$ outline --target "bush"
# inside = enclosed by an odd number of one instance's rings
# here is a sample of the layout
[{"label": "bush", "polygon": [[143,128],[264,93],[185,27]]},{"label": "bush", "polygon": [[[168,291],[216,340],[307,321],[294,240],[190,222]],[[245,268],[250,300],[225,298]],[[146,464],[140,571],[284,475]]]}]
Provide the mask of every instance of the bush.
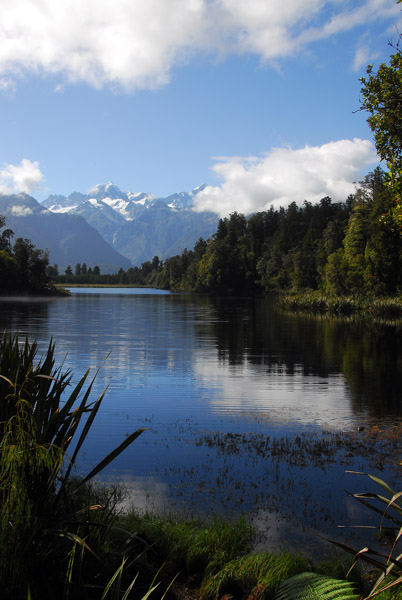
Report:
[{"label": "bush", "polygon": [[104,511],[99,503],[92,503],[94,494],[89,494],[90,504],[78,500],[88,482],[140,435],[144,429],[137,430],[128,437],[81,480],[72,480],[71,472],[101,404],[104,393],[94,402],[90,402],[90,395],[96,375],[85,389],[89,370],[65,398],[67,389],[71,384],[71,372],[55,367],[54,345],[51,341],[42,359],[36,363],[37,345],[26,341],[20,345],[18,338],[4,335],[0,342],[0,500],[2,508],[0,523],[0,586],[3,598],[27,598],[28,593],[34,598],[48,599],[61,596],[72,554],[78,546],[82,556],[91,552],[88,543],[91,533],[99,529],[99,523],[110,525],[110,511]]}]

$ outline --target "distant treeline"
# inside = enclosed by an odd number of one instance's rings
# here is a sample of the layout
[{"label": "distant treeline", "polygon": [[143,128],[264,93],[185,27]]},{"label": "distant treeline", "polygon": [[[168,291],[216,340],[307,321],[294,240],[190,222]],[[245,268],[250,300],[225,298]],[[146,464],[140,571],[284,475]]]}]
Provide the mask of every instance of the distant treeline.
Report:
[{"label": "distant treeline", "polygon": [[0,230],[3,229],[0,233],[0,295],[19,293],[17,294],[55,294],[57,291],[52,284],[48,273],[49,265],[48,253],[35,247],[31,240],[20,237],[13,241],[14,232],[10,228],[5,228],[6,224],[6,220],[4,216],[0,215]]},{"label": "distant treeline", "polygon": [[181,254],[162,261],[156,256],[152,260],[113,275],[100,274],[99,268],[88,269],[85,264],[69,267],[64,275],[58,275],[58,283],[84,283],[152,286],[175,291],[190,291],[223,294],[257,293],[275,291],[300,291],[322,289],[325,293],[338,295],[351,294],[393,295],[402,289],[402,237],[392,220],[387,218],[393,203],[388,187],[384,185],[384,172],[379,168],[367,175],[354,195],[349,196],[344,203],[333,203],[328,196],[315,205],[306,201],[300,208],[293,202],[288,207],[260,212],[248,218],[236,212],[220,220],[215,234],[207,241],[200,238],[192,250],[185,249]]}]

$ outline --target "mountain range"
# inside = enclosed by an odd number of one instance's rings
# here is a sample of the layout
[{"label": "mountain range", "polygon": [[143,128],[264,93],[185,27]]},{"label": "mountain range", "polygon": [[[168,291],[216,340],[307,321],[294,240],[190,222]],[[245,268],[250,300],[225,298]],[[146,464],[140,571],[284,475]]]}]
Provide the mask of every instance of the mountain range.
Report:
[{"label": "mountain range", "polygon": [[156,254],[162,260],[179,253],[185,248],[191,249],[200,237],[207,239],[216,231],[219,217],[213,212],[194,212],[193,207],[195,195],[205,186],[196,187],[192,192],[180,192],[162,199],[146,193],[123,192],[113,183],[94,186],[87,194],[74,192],[68,196],[52,195],[41,203],[26,194],[10,195],[0,195],[0,213],[6,217],[6,225],[14,231],[15,237],[29,238],[37,247],[49,250],[50,264],[58,264],[60,273],[69,265],[85,262],[88,267],[98,265],[103,273],[112,272],[151,260]]}]

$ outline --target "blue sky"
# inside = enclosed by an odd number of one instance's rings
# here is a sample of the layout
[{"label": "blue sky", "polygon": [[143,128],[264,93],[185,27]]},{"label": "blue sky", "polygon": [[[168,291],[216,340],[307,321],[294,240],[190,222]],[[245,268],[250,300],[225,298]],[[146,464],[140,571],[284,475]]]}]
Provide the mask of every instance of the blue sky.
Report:
[{"label": "blue sky", "polygon": [[223,215],[236,210],[247,213],[306,199],[313,202],[328,194],[335,200],[344,200],[364,174],[379,164],[364,112],[358,112],[360,81],[367,64],[387,61],[392,50],[387,43],[397,37],[397,27],[401,20],[401,6],[390,0],[113,0],[0,0],[0,193],[26,191],[41,201],[50,194],[68,194],[74,191],[88,192],[95,184],[111,181],[124,190],[164,196],[208,184],[197,200],[198,209],[211,209]]}]

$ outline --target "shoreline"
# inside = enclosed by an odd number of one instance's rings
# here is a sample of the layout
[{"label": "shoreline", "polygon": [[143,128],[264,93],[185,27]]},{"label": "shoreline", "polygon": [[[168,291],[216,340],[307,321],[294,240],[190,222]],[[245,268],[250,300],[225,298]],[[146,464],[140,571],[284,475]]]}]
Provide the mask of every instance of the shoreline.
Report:
[{"label": "shoreline", "polygon": [[277,299],[278,306],[282,309],[294,312],[319,314],[323,315],[346,316],[357,315],[393,319],[402,319],[402,296],[367,297],[361,296],[330,296],[318,291],[280,295]]}]

